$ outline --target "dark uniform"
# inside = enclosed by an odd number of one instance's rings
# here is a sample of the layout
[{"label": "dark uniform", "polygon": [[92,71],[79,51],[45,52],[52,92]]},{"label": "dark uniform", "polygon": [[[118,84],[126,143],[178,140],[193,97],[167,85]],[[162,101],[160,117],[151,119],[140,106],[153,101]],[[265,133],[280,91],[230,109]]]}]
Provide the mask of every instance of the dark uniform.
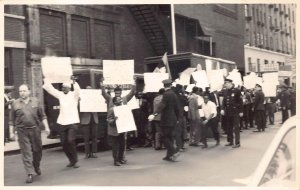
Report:
[{"label": "dark uniform", "polygon": [[283,86],[282,85],[282,90],[279,94],[280,104],[282,112],[282,123],[283,123],[289,118],[289,114],[288,110],[290,107],[291,102],[290,97],[291,99],[290,94],[287,89],[287,87]]},{"label": "dark uniform", "polygon": [[256,122],[258,132],[266,130],[265,129],[266,124],[265,121],[265,108],[264,101],[265,97],[264,93],[260,90],[259,90],[255,92],[255,97],[253,105],[255,116],[255,124]]},{"label": "dark uniform", "polygon": [[[167,154],[165,158],[166,159],[170,159],[178,152],[175,147],[174,145],[176,132],[176,125],[178,124],[179,118],[179,104],[177,96],[173,90],[171,89],[167,89],[163,95],[162,101],[159,106],[156,113],[154,115],[161,113],[161,117],[160,124],[162,131],[162,139],[165,146],[167,150]],[[170,80],[166,80],[162,82],[165,84],[166,83],[167,84],[173,82]]]},{"label": "dark uniform", "polygon": [[242,105],[243,106],[240,89],[232,88],[230,89],[225,89],[223,93],[223,97],[222,110],[224,110],[227,129],[227,141],[230,143],[227,145],[233,145],[233,131],[235,135],[235,143],[236,145],[240,145],[240,138],[239,119],[239,113],[243,113]]}]

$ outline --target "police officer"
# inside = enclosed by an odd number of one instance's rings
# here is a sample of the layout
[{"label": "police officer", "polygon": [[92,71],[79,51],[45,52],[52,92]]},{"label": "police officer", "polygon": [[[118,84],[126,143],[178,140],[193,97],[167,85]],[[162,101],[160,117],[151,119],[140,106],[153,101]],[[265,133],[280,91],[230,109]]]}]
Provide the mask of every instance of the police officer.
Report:
[{"label": "police officer", "polygon": [[[231,79],[225,79],[225,83],[224,85],[225,89],[223,94],[223,101],[221,111],[221,115],[225,116],[226,120],[227,132],[227,141],[230,142],[224,146],[232,146],[232,148],[236,148],[240,147],[240,139],[239,118],[243,116],[242,101],[240,89],[234,88],[234,84],[233,84]],[[233,143],[233,131],[235,135],[235,146]]]},{"label": "police officer", "polygon": [[255,89],[255,97],[254,99],[253,108],[252,108],[255,114],[255,122],[257,126],[257,130],[253,131],[254,132],[258,132],[265,131],[265,107],[264,102],[265,96],[263,92],[262,93],[262,88],[260,84],[256,84]]}]

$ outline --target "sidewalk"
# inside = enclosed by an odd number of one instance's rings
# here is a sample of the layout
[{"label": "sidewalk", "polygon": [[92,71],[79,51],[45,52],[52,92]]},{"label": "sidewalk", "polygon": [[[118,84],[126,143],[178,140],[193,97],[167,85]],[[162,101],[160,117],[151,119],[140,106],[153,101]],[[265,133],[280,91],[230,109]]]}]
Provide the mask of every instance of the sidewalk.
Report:
[{"label": "sidewalk", "polygon": [[[8,154],[19,153],[20,150],[18,142],[17,135],[16,136],[16,141],[8,142],[10,143],[5,143],[4,148],[4,154],[6,155]],[[60,145],[60,139],[48,139],[46,134],[42,132],[41,136],[42,136],[43,149],[44,148],[58,146]]]}]

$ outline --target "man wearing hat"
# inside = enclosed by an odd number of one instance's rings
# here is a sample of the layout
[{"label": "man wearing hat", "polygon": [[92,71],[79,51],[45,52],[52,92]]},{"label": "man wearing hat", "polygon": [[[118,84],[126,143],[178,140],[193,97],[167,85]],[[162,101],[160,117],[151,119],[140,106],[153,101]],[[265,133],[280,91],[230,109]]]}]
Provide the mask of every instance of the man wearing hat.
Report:
[{"label": "man wearing hat", "polygon": [[[224,96],[221,111],[221,115],[225,116],[226,123],[227,129],[227,141],[230,142],[224,146],[232,146],[232,148],[236,148],[240,147],[240,137],[239,120],[243,115],[243,111],[242,106],[243,106],[240,89],[234,88],[233,80],[229,79],[225,79],[225,82],[224,86],[225,88],[223,98]],[[233,134],[234,132],[235,142],[235,146],[233,143],[234,137],[233,139]]]},{"label": "man wearing hat", "polygon": [[291,102],[290,101],[290,92],[289,94],[287,85],[283,84],[279,86],[280,91],[278,95],[278,99],[280,100],[280,104],[282,113],[282,123],[283,123],[289,118],[289,114],[288,110],[290,107]]},{"label": "man wearing hat", "polygon": [[4,141],[6,142],[13,141],[15,140],[14,135],[14,129],[9,127],[8,120],[9,122],[9,113],[11,109],[11,106],[14,100],[12,97],[12,90],[15,88],[12,86],[5,86],[4,102],[5,106],[4,121]]},{"label": "man wearing hat", "polygon": [[[123,104],[121,105],[126,105],[132,98],[135,94],[136,90],[136,78],[134,78],[135,84],[132,85],[131,90],[126,96],[122,96],[122,88],[121,88],[118,86],[114,89],[115,97],[122,99],[119,101]],[[100,87],[102,91],[102,95],[106,101],[107,105],[107,110],[109,110],[114,106],[113,99],[114,97],[107,93],[103,84],[103,82],[104,78],[101,78],[100,83]],[[124,163],[126,162],[125,155],[126,154],[122,154],[123,158],[122,159]]]},{"label": "man wearing hat", "polygon": [[[76,131],[80,122],[78,110],[78,105],[80,94],[80,88],[77,82],[75,82],[75,78],[72,76],[73,83],[62,83],[62,91],[55,89],[51,83],[45,78],[43,88],[50,94],[59,100],[60,106],[60,112],[57,121],[59,125],[60,137],[63,149],[70,163],[66,167],[78,168],[79,166],[78,164],[77,166],[78,158],[75,141],[76,137]],[[74,91],[71,91],[71,84],[74,88]]]},{"label": "man wearing hat", "polygon": [[176,131],[176,126],[179,122],[179,101],[174,91],[171,89],[172,85],[172,80],[168,79],[162,81],[164,85],[165,91],[162,100],[155,113],[151,114],[148,118],[151,122],[160,112],[161,116],[160,124],[162,132],[162,139],[165,146],[167,150],[166,157],[163,158],[163,160],[170,161],[176,161],[177,157],[181,154],[177,151],[174,145],[175,135]]},{"label": "man wearing hat", "polygon": [[263,92],[262,93],[262,88],[260,84],[256,84],[255,89],[255,96],[253,104],[253,108],[252,108],[255,114],[255,122],[257,126],[257,130],[253,131],[254,132],[260,132],[265,130],[265,124],[266,126],[265,119],[265,109],[264,102],[265,96]]}]

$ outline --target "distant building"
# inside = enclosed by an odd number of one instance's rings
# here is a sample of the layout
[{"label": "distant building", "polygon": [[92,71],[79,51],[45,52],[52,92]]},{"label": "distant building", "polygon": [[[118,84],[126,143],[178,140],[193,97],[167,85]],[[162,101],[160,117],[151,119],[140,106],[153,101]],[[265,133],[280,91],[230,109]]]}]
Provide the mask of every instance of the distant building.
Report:
[{"label": "distant building", "polygon": [[244,4],[245,22],[245,72],[255,72],[260,74],[266,72],[272,72],[279,71],[280,79],[290,85],[295,82],[295,71],[296,39],[296,4]]}]

